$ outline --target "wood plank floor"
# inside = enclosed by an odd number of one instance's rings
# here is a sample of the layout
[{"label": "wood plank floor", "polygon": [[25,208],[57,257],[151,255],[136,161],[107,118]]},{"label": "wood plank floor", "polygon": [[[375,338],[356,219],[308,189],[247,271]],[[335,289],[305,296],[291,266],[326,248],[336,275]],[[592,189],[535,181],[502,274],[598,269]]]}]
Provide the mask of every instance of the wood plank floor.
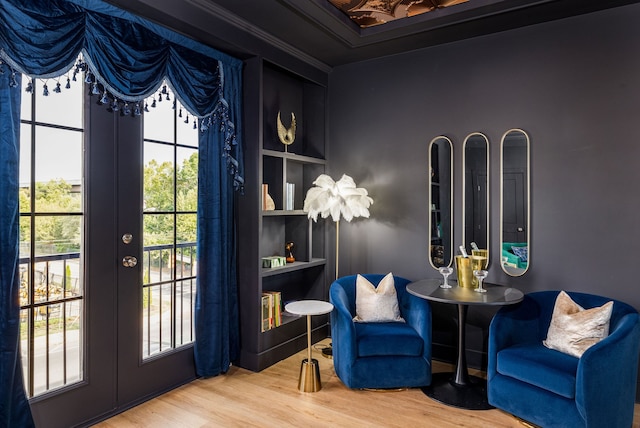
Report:
[{"label": "wood plank floor", "polygon": [[[297,383],[301,359],[306,358],[306,352],[301,352],[259,373],[233,367],[227,374],[208,379],[199,379],[100,423],[95,427],[104,428],[150,427],[158,428],[231,427],[431,427],[445,428],[450,427],[498,428],[523,427],[519,420],[499,410],[473,411],[458,409],[440,404],[427,397],[418,389],[412,389],[389,392],[350,390],[343,385],[334,372],[332,360],[322,357],[319,350],[328,343],[328,339],[315,346],[313,357],[319,360],[323,389],[315,393],[304,393],[297,390]],[[636,405],[634,428],[640,428],[640,405]],[[448,365],[434,362],[434,372],[450,370]],[[482,373],[471,372],[476,376]]]}]

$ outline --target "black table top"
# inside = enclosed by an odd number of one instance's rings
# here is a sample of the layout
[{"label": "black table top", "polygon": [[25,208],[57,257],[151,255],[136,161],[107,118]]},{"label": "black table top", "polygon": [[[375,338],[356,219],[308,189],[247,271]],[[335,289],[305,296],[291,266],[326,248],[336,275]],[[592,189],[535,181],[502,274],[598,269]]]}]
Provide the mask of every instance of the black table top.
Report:
[{"label": "black table top", "polygon": [[483,283],[483,287],[488,291],[484,293],[476,292],[471,288],[465,288],[457,286],[457,281],[450,278],[448,282],[453,286],[450,288],[441,288],[442,279],[426,279],[414,282],[407,285],[407,292],[421,298],[442,303],[472,305],[492,305],[496,306],[516,304],[522,301],[524,296],[523,292],[515,288],[506,287]]}]

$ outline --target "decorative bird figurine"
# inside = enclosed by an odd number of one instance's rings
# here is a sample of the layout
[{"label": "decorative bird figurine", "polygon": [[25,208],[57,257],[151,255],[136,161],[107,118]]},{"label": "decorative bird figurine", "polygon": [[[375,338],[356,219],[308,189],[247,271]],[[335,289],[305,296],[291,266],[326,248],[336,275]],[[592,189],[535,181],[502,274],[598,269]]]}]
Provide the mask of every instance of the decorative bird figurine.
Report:
[{"label": "decorative bird figurine", "polygon": [[296,127],[296,123],[295,116],[293,112],[291,114],[291,124],[290,128],[285,128],[281,121],[280,110],[277,117],[277,126],[278,136],[280,140],[285,146],[285,152],[287,152],[287,146],[292,144],[295,139]]}]

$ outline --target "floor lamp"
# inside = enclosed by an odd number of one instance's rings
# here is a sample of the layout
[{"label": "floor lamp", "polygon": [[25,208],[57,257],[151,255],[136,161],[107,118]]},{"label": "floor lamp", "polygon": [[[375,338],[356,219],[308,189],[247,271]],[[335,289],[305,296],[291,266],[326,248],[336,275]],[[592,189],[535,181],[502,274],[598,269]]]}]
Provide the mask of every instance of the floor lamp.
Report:
[{"label": "floor lamp", "polygon": [[[336,183],[329,175],[321,174],[313,183],[315,187],[311,187],[307,192],[304,203],[304,211],[308,213],[308,218],[317,221],[318,214],[323,218],[331,217],[336,225],[335,273],[335,279],[338,279],[339,247],[339,224],[342,217],[348,222],[357,217],[369,217],[369,207],[373,202],[365,188],[357,188],[353,178],[345,174]],[[332,355],[331,348],[327,348],[322,353],[327,356]]]}]

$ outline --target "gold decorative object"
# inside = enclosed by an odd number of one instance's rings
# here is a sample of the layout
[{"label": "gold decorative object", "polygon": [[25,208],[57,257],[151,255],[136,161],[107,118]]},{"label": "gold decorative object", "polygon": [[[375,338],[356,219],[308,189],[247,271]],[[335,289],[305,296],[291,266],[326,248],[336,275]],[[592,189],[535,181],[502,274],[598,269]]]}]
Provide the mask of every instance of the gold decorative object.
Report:
[{"label": "gold decorative object", "polygon": [[292,251],[294,246],[294,242],[287,242],[285,246],[286,254],[286,263],[291,263],[295,262],[295,258]]},{"label": "gold decorative object", "polygon": [[455,258],[456,271],[457,275],[458,286],[465,288],[475,288],[473,283],[472,264],[472,257],[465,257],[460,255],[456,255]]},{"label": "gold decorative object", "polygon": [[293,143],[295,139],[296,127],[296,123],[295,116],[293,112],[291,114],[291,125],[288,129],[282,124],[280,112],[279,110],[277,118],[277,126],[278,136],[280,140],[285,146],[285,152],[287,152],[287,147]]},{"label": "gold decorative object", "polygon": [[275,210],[275,203],[272,197],[269,195],[268,190],[268,184],[262,184],[262,209],[265,211],[271,211]]},{"label": "gold decorative object", "polygon": [[481,270],[487,270],[488,266],[488,250],[486,249],[472,249],[472,256],[474,256],[478,257],[482,259]]}]

